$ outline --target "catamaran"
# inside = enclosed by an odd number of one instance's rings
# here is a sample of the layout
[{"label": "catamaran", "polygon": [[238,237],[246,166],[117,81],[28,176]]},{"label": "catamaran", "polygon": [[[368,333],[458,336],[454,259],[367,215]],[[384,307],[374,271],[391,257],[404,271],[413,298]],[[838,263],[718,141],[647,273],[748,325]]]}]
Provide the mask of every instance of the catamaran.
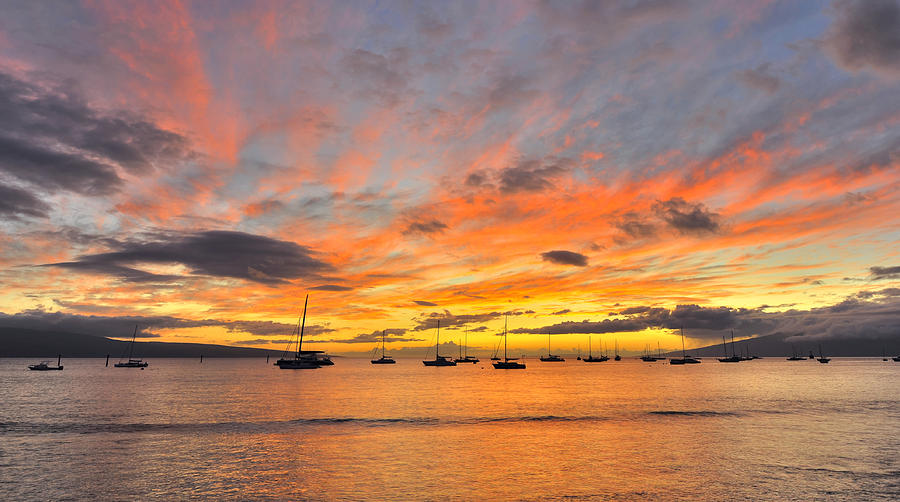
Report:
[{"label": "catamaran", "polygon": [[679,359],[680,358],[671,358],[669,362],[673,365],[695,364],[699,364],[702,362],[700,360],[686,355],[683,331],[683,326],[681,329],[681,335],[683,347],[683,357]]},{"label": "catamaran", "polygon": [[452,360],[448,357],[439,355],[439,319],[437,322],[437,330],[435,351],[436,351],[434,360],[426,360],[422,361],[425,366],[455,366],[458,364]]},{"label": "catamaran", "polygon": [[371,364],[394,364],[397,362],[390,356],[385,356],[385,342],[386,332],[387,331],[383,330],[382,341],[382,354],[380,358],[371,360]]},{"label": "catamaran", "polygon": [[114,367],[123,368],[143,368],[148,367],[148,363],[138,359],[133,358],[133,350],[136,336],[137,326],[136,324],[133,337],[129,345],[129,349],[128,358],[127,362],[119,362],[114,364]]},{"label": "catamaran", "polygon": [[504,324],[504,360],[492,363],[495,369],[525,369],[526,365],[517,361],[518,358],[509,358],[507,354],[507,329],[508,315]]},{"label": "catamaran", "polygon": [[[323,351],[316,351],[302,350],[302,343],[305,325],[309,295],[307,293],[304,305],[303,314],[295,329],[281,358],[273,364],[281,369],[316,369],[322,366],[335,364]],[[290,350],[296,335],[297,347],[296,353]]]}]

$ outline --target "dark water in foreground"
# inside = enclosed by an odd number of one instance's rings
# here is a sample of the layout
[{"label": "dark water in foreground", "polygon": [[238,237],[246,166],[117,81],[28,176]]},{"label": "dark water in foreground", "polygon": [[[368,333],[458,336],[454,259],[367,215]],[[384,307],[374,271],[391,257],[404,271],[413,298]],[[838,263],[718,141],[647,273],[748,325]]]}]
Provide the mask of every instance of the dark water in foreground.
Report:
[{"label": "dark water in foreground", "polygon": [[543,363],[530,359],[525,371],[494,370],[486,362],[473,366],[428,369],[415,360],[402,360],[395,366],[371,366],[368,361],[339,359],[334,367],[308,371],[282,371],[257,359],[151,360],[148,370],[105,368],[99,359],[65,360],[63,372],[29,372],[25,366],[32,360],[0,359],[0,500],[112,500],[210,498],[220,499],[407,500],[895,500],[900,497],[900,363],[838,358],[828,365],[768,359],[729,365],[706,359],[700,365],[682,366],[634,361]]}]

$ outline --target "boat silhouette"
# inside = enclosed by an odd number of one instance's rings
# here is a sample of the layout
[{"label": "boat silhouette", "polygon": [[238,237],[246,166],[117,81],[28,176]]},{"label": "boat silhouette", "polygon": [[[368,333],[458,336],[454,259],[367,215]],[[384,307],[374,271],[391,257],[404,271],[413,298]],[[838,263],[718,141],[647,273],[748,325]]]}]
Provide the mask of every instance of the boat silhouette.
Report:
[{"label": "boat silhouette", "polygon": [[681,329],[681,334],[683,349],[683,357],[679,359],[680,358],[672,358],[668,361],[673,365],[696,364],[700,364],[701,362],[698,358],[690,357],[686,355],[685,345],[683,331],[683,326]]},{"label": "boat silhouette", "polygon": [[148,367],[148,363],[140,359],[133,358],[133,350],[136,336],[137,326],[136,324],[133,337],[129,345],[128,360],[125,362],[120,361],[120,362],[114,364],[114,367],[121,368],[144,368]]},{"label": "boat silhouette", "polygon": [[524,363],[519,363],[516,358],[509,358],[507,352],[507,336],[508,338],[507,330],[508,314],[504,324],[504,356],[503,360],[492,363],[495,369],[525,369],[526,367]]},{"label": "boat silhouette", "polygon": [[51,360],[42,361],[36,364],[30,365],[28,367],[29,370],[40,371],[63,370],[63,366],[61,364],[61,355],[58,355],[58,360],[56,366],[50,366]]},{"label": "boat silhouette", "polygon": [[[334,364],[328,356],[322,351],[318,351],[302,350],[302,343],[304,334],[309,295],[307,293],[302,316],[298,321],[298,326],[293,333],[281,358],[273,364],[281,369],[316,369],[322,366]],[[297,348],[296,352],[291,352],[290,348],[293,344],[296,337]]]},{"label": "boat silhouette", "polygon": [[382,354],[380,358],[371,360],[371,364],[394,364],[397,362],[390,356],[385,356],[385,342],[386,332],[387,331],[383,330],[382,341]]},{"label": "boat silhouette", "polygon": [[436,352],[434,360],[424,360],[422,361],[425,366],[457,366],[457,363],[452,360],[448,357],[439,355],[439,324],[440,326],[439,319],[437,321],[437,330],[435,350]]}]

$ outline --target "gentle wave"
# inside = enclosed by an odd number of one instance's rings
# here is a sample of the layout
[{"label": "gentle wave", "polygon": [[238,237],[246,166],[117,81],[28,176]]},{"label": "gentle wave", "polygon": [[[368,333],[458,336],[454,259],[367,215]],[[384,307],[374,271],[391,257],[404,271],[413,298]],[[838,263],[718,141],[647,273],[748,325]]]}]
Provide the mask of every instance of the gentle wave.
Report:
[{"label": "gentle wave", "polygon": [[647,412],[652,415],[677,416],[696,416],[705,417],[728,416],[740,416],[741,414],[734,412],[722,412],[706,410],[687,411],[675,410],[659,410]]},{"label": "gentle wave", "polygon": [[[281,421],[255,421],[179,423],[35,423],[10,422],[0,423],[0,433],[37,434],[72,433],[77,434],[108,433],[165,432],[216,432],[223,431],[270,432],[292,426],[356,425],[371,427],[406,426],[469,425],[513,423],[551,422],[594,422],[636,417],[614,416],[587,416],[528,415],[524,416],[493,416],[449,418],[417,417],[383,418],[340,417],[304,418]],[[703,417],[726,416],[739,416],[732,412],[702,411],[657,410],[646,412],[646,416],[694,416]]]}]

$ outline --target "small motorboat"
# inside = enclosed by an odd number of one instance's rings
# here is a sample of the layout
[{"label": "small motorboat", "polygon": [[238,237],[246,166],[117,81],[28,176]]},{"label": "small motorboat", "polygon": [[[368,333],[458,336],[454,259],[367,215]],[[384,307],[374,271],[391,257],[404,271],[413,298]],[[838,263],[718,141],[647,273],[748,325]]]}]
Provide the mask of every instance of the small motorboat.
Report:
[{"label": "small motorboat", "polygon": [[40,371],[63,370],[63,366],[60,364],[61,360],[61,354],[58,358],[57,365],[55,366],[50,366],[51,360],[42,361],[39,363],[27,366],[29,370]]}]

